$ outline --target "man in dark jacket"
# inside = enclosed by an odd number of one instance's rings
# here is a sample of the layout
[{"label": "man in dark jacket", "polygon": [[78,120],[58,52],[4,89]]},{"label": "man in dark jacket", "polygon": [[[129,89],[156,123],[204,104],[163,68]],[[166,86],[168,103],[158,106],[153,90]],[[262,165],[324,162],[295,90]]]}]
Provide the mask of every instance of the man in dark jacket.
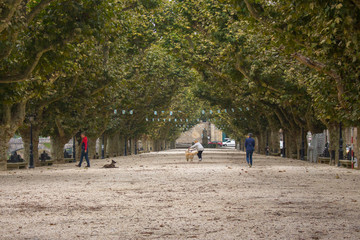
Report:
[{"label": "man in dark jacket", "polygon": [[82,141],[81,144],[81,148],[82,148],[80,160],[79,164],[75,166],[81,167],[82,162],[84,157],[85,157],[87,164],[86,168],[87,167],[90,167],[90,164],[88,156],[88,141],[87,137],[86,137],[84,132],[82,133],[81,134]]},{"label": "man in dark jacket", "polygon": [[252,168],[252,157],[255,147],[255,141],[252,137],[252,133],[250,133],[249,132],[248,137],[245,141],[246,155],[246,160],[250,168],[251,166]]}]

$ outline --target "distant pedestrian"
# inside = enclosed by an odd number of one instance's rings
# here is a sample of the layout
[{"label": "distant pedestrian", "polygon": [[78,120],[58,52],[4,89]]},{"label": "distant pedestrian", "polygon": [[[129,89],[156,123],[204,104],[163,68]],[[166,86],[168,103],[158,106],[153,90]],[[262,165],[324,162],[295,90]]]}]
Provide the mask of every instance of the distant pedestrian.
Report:
[{"label": "distant pedestrian", "polygon": [[246,160],[250,168],[253,164],[252,156],[255,148],[255,141],[252,137],[252,133],[250,133],[249,132],[248,137],[245,141],[246,155]]},{"label": "distant pedestrian", "polygon": [[193,146],[189,147],[195,149],[199,152],[197,154],[200,162],[201,160],[202,162],[202,152],[204,151],[204,147],[196,140],[194,141],[195,143]]},{"label": "distant pedestrian", "polygon": [[81,150],[82,148],[81,154],[80,161],[78,165],[75,166],[81,167],[82,162],[84,157],[85,157],[87,164],[86,168],[87,167],[90,167],[90,164],[88,156],[88,140],[86,136],[85,137],[85,132],[81,133],[81,135],[82,140],[81,143]]}]

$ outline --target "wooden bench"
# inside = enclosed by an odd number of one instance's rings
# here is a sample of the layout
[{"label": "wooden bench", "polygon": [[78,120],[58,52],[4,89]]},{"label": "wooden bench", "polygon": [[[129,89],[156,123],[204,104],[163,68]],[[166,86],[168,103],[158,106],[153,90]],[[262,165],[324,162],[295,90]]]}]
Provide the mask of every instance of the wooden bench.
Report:
[{"label": "wooden bench", "polygon": [[270,152],[269,155],[270,156],[280,156],[282,154],[280,153],[274,153]]},{"label": "wooden bench", "polygon": [[45,161],[40,161],[40,166],[49,166],[53,165],[54,161],[55,160],[47,160]]},{"label": "wooden bench", "polygon": [[13,169],[23,169],[27,168],[28,163],[26,162],[18,162],[16,163],[7,163],[7,168],[8,170]]},{"label": "wooden bench", "polygon": [[330,162],[330,157],[318,157],[318,162],[321,163],[329,164]]},{"label": "wooden bench", "polygon": [[339,160],[341,166],[349,168],[351,168],[351,160]]},{"label": "wooden bench", "polygon": [[66,163],[73,163],[73,158],[65,158],[62,160]]}]

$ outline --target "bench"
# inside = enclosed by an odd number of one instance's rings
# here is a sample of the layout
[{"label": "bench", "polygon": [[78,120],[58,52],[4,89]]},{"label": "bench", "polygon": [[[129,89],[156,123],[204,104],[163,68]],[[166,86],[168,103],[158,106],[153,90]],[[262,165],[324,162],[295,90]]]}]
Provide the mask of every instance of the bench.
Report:
[{"label": "bench", "polygon": [[280,156],[281,154],[282,153],[277,153],[269,152],[269,156]]},{"label": "bench", "polygon": [[65,158],[62,160],[66,163],[73,163],[73,158]]},{"label": "bench", "polygon": [[330,157],[318,157],[318,162],[321,163],[329,164],[330,162]]},{"label": "bench", "polygon": [[45,161],[40,161],[40,166],[49,166],[53,165],[54,161],[55,160],[47,160]]},{"label": "bench", "polygon": [[351,160],[339,160],[341,166],[349,168],[351,168]]},{"label": "bench", "polygon": [[7,168],[8,170],[13,169],[23,169],[27,168],[27,162],[19,162],[15,163],[7,163]]}]

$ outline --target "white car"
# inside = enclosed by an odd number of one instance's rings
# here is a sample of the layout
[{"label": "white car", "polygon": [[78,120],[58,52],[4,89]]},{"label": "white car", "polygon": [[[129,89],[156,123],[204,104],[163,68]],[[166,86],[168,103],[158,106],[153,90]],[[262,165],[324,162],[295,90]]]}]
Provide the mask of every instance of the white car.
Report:
[{"label": "white car", "polygon": [[222,146],[235,147],[235,140],[228,140],[224,142],[223,142]]}]

